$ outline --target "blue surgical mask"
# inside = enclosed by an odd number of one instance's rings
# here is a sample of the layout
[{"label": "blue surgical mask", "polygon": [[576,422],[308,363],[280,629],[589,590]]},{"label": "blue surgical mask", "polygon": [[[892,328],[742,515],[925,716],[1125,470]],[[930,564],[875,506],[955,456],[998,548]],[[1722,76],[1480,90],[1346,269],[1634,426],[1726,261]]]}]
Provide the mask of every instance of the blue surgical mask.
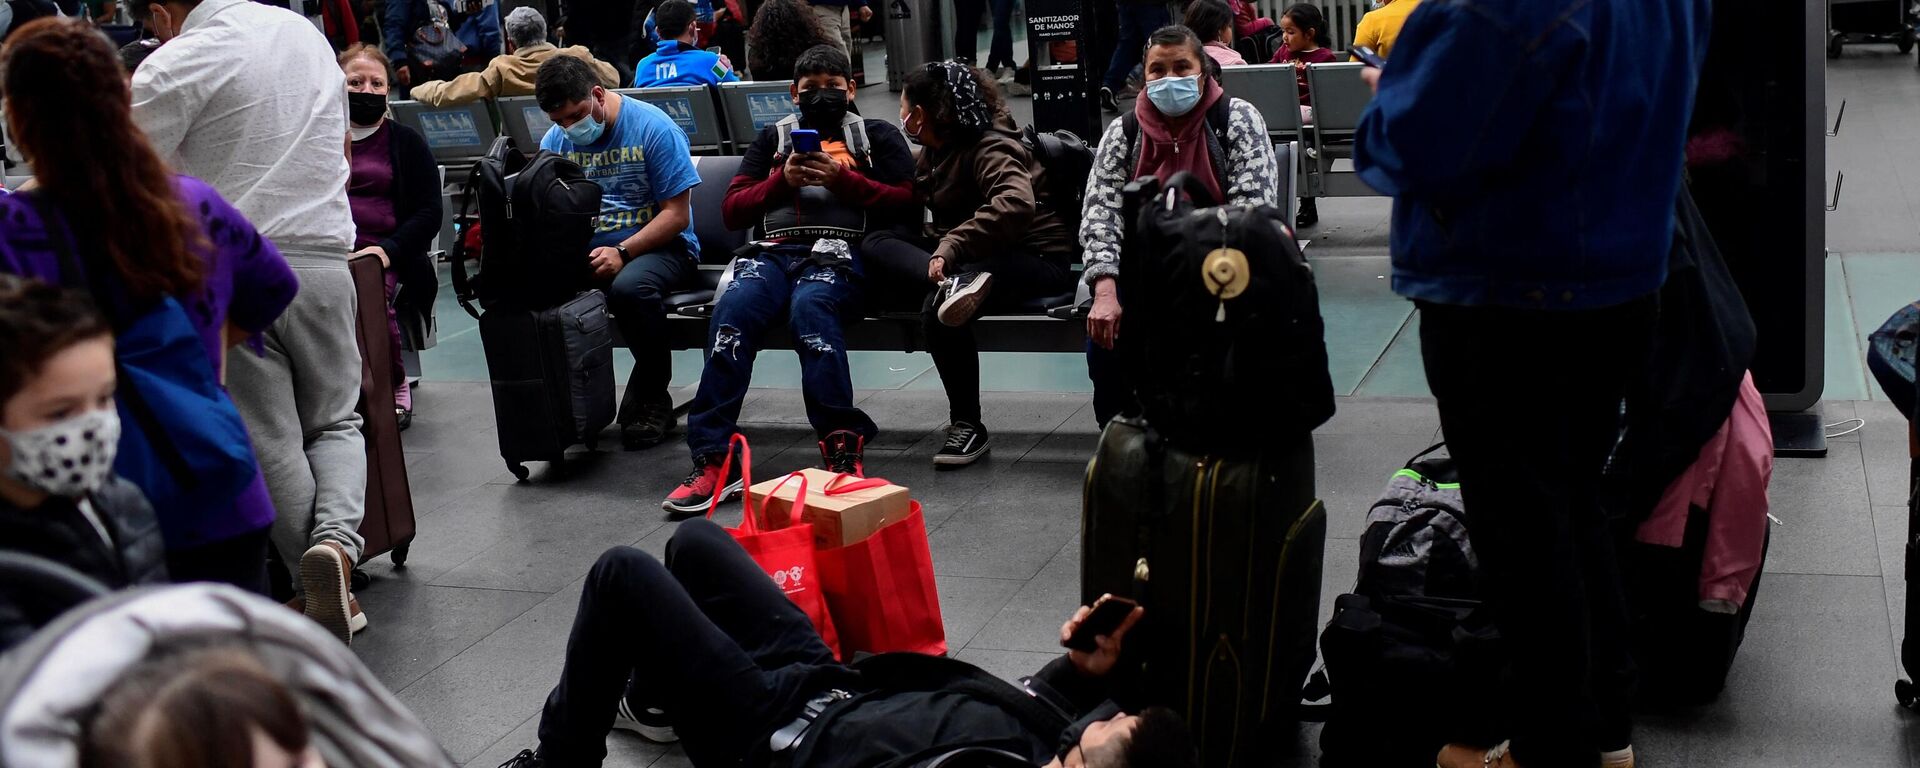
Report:
[{"label": "blue surgical mask", "polygon": [[1147,95],[1155,107],[1164,115],[1171,117],[1180,117],[1193,110],[1201,100],[1201,92],[1197,76],[1166,77],[1147,83]]},{"label": "blue surgical mask", "polygon": [[590,113],[573,124],[562,129],[570,142],[577,146],[590,144],[596,141],[602,136],[605,126]]}]

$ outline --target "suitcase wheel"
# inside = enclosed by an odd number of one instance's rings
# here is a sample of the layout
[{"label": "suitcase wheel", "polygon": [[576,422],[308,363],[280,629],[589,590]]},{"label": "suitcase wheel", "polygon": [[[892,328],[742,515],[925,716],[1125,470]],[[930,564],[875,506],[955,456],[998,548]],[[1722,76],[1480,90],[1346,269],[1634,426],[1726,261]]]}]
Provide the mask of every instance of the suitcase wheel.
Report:
[{"label": "suitcase wheel", "polygon": [[523,464],[515,462],[508,462],[508,470],[515,476],[518,481],[523,482],[527,481],[530,474],[529,471]]},{"label": "suitcase wheel", "polygon": [[1910,709],[1916,708],[1916,692],[1914,683],[1904,679],[1896,680],[1895,689],[1896,699],[1901,706]]},{"label": "suitcase wheel", "polygon": [[410,551],[410,543],[396,546],[390,553],[390,558],[396,568],[404,568]]}]

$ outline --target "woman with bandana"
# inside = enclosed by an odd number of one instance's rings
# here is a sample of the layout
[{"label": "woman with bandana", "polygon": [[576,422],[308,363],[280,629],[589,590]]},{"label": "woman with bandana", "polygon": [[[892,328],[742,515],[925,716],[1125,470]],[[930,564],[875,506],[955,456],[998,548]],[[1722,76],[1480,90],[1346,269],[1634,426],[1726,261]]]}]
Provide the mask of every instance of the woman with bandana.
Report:
[{"label": "woman with bandana", "polygon": [[1219,82],[1219,66],[1206,53],[1201,38],[1183,25],[1159,28],[1150,38],[1145,56],[1146,96],[1136,101],[1131,112],[1111,121],[1099,143],[1085,197],[1080,234],[1086,264],[1082,277],[1094,294],[1087,327],[1089,372],[1094,385],[1094,412],[1100,425],[1134,407],[1116,347],[1121,337],[1122,306],[1119,274],[1122,239],[1122,189],[1134,179],[1151,175],[1165,180],[1181,170],[1193,173],[1217,201],[1232,205],[1278,205],[1278,168],[1264,119],[1251,103],[1225,95]]},{"label": "woman with bandana", "polygon": [[994,82],[986,73],[958,61],[929,63],[906,78],[901,103],[901,126],[910,139],[923,146],[916,165],[914,194],[932,212],[930,227],[923,231],[886,231],[868,237],[865,248],[870,270],[909,285],[916,280],[936,286],[924,307],[927,344],[949,397],[950,421],[944,444],[932,459],[935,466],[965,466],[988,452],[988,433],[981,419],[978,352],[971,323],[979,314],[1017,308],[1030,301],[1072,292],[1073,233],[1048,199],[1043,167],[1028,152]]},{"label": "woman with bandana", "polygon": [[395,404],[401,430],[410,426],[413,410],[402,349],[418,353],[432,334],[432,319],[438,280],[428,249],[439,230],[442,214],[438,169],[427,143],[416,131],[387,118],[387,100],[392,83],[387,59],[377,48],[357,43],[338,56],[348,87],[349,131],[353,146],[348,194],[356,230],[356,255],[378,256],[385,270],[387,312],[393,360]]},{"label": "woman with bandana", "polygon": [[[0,274],[0,348],[8,351],[0,357],[0,550],[49,559],[114,588],[167,581],[158,521],[141,490],[111,472],[120,429],[115,403],[116,373],[112,332],[106,320],[81,295],[37,281]],[[67,606],[40,604],[33,596],[0,589],[0,652],[12,647]]]}]

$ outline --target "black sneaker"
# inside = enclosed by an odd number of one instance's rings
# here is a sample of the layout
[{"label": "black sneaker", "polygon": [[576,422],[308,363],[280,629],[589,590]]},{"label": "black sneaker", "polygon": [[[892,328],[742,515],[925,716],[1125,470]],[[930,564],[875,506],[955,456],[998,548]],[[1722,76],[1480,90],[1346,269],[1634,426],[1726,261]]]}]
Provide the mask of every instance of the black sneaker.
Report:
[{"label": "black sneaker", "polygon": [[634,733],[647,741],[663,744],[677,742],[679,738],[664,710],[650,707],[634,708],[627,697],[623,696],[617,706],[616,716],[612,727],[617,730],[622,730]]},{"label": "black sneaker", "polygon": [[831,433],[819,443],[824,466],[829,472],[850,474],[859,477],[864,477],[863,455],[864,437],[850,430],[839,430]]},{"label": "black sneaker", "polygon": [[640,406],[637,420],[630,424],[621,425],[623,447],[628,450],[637,450],[651,447],[664,441],[677,423],[677,418],[670,400]]},{"label": "black sneaker", "polygon": [[989,451],[988,434],[983,425],[977,425],[964,422],[956,422],[948,427],[946,440],[943,446],[933,457],[933,464],[937,466],[963,466],[972,464]]},{"label": "black sneaker", "polygon": [[523,749],[517,754],[500,765],[499,768],[543,768],[545,762],[531,750]]},{"label": "black sneaker", "polygon": [[988,272],[956,274],[946,280],[938,306],[937,317],[941,323],[950,327],[963,326],[973,318],[987,297],[992,285],[992,274]]},{"label": "black sneaker", "polygon": [[722,477],[722,469],[725,453],[696,458],[691,472],[670,494],[662,503],[662,508],[677,517],[705,514],[710,507],[717,493],[722,503],[741,495],[744,485],[743,479]]},{"label": "black sneaker", "polygon": [[1120,112],[1118,103],[1112,88],[1103,86],[1100,91],[1098,96],[1101,108],[1107,112]]},{"label": "black sneaker", "polygon": [[1302,229],[1314,226],[1318,222],[1317,204],[1315,198],[1306,197],[1299,199],[1299,205],[1296,220],[1296,229]]}]

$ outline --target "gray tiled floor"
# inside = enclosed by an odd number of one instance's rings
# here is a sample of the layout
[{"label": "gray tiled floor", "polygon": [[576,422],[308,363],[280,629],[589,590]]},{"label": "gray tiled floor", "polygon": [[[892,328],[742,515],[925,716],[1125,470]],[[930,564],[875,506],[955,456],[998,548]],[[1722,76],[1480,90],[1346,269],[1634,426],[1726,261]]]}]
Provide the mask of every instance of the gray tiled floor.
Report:
[{"label": "gray tiled floor", "polygon": [[[395,569],[383,558],[368,565],[375,583],[360,594],[374,625],[354,646],[378,676],[424,719],[460,762],[491,766],[534,740],[535,715],[557,672],[583,574],[605,547],[625,543],[658,553],[672,532],[656,502],[679,477],[687,460],[676,444],[645,451],[584,454],[561,470],[535,465],[534,483],[514,485],[495,456],[491,419],[473,417],[469,405],[489,402],[485,384],[427,383],[418,392],[419,415],[408,439],[413,476],[466,480],[424,499],[409,568]],[[1639,741],[1648,766],[1920,765],[1909,716],[1892,705],[1898,610],[1904,595],[1897,558],[1904,529],[1904,437],[1898,416],[1877,403],[1832,403],[1828,420],[1864,413],[1869,423],[1859,434],[1834,441],[1829,459],[1779,461],[1772,497],[1779,524],[1756,616],[1722,701],[1700,711],[1646,718]],[[987,413],[1004,415],[992,458],[966,471],[935,471],[928,466],[942,403],[936,392],[886,391],[865,396],[895,448],[875,454],[870,471],[910,486],[926,505],[950,644],[956,655],[1000,675],[1028,674],[1051,655],[1059,622],[1075,604],[1081,472],[1093,433],[1084,395],[990,393]],[[1317,434],[1318,486],[1333,515],[1323,586],[1324,612],[1353,579],[1358,521],[1392,469],[1433,439],[1436,416],[1426,401],[1345,399],[1338,416]],[[756,473],[769,476],[816,461],[814,449],[794,421],[799,401],[770,392],[745,429],[758,445]],[[613,734],[611,766],[683,765],[681,755]]]},{"label": "gray tiled floor", "polygon": [[[538,708],[556,676],[582,577],[602,548],[625,544],[659,554],[672,532],[656,502],[686,472],[687,458],[677,443],[642,452],[584,455],[560,470],[535,465],[534,483],[515,485],[496,455],[488,388],[431,372],[405,443],[421,529],[408,568],[395,570],[384,557],[366,566],[375,582],[360,595],[374,625],[353,646],[375,673],[424,719],[460,763],[491,766],[534,742]],[[1920,727],[1891,701],[1905,585],[1901,577],[1907,473],[1905,423],[1886,402],[1827,402],[1826,422],[1863,416],[1864,430],[1835,440],[1827,460],[1780,460],[1773,486],[1774,544],[1754,619],[1724,696],[1711,708],[1645,717],[1637,740],[1645,767],[1920,766]],[[868,455],[870,472],[911,487],[926,509],[950,644],[957,656],[1006,677],[1030,672],[1049,657],[1057,624],[1074,605],[1081,468],[1096,439],[1086,394],[988,393],[985,400],[996,452],[964,472],[936,472],[928,464],[946,408],[922,361],[894,370],[888,359],[868,362],[873,371],[923,377],[916,385],[859,393],[883,432]],[[1911,127],[1920,121],[1920,81],[1909,58],[1868,45],[1853,49],[1829,71],[1830,109],[1849,98],[1849,124],[1832,144],[1830,167],[1848,171],[1848,196],[1830,222],[1830,248],[1837,253],[1914,251],[1915,217],[1920,214],[1920,157]],[[1406,342],[1414,331],[1405,304],[1380,295],[1375,282],[1387,241],[1385,200],[1324,201],[1322,223],[1311,234],[1318,259],[1347,259],[1326,271],[1323,303],[1353,346],[1336,351],[1345,391],[1365,395],[1423,393],[1417,352]],[[1359,520],[1393,468],[1434,439],[1439,425],[1429,400],[1370,397],[1342,399],[1338,416],[1316,433],[1318,488],[1332,514],[1323,581],[1323,615],[1354,578]],[[756,443],[756,474],[769,477],[817,461],[796,390],[756,389],[744,411],[745,429]],[[617,733],[609,738],[612,766],[686,766],[685,756]],[[1275,751],[1284,765],[1310,763],[1312,729],[1282,735]],[[476,344],[446,343],[449,370],[480,371]],[[861,93],[868,113],[889,117],[898,97],[878,87]],[[1062,380],[1078,378],[1076,359],[1024,355]],[[1859,299],[1840,289],[1828,301]],[[1860,317],[1885,315],[1871,306]]]}]

